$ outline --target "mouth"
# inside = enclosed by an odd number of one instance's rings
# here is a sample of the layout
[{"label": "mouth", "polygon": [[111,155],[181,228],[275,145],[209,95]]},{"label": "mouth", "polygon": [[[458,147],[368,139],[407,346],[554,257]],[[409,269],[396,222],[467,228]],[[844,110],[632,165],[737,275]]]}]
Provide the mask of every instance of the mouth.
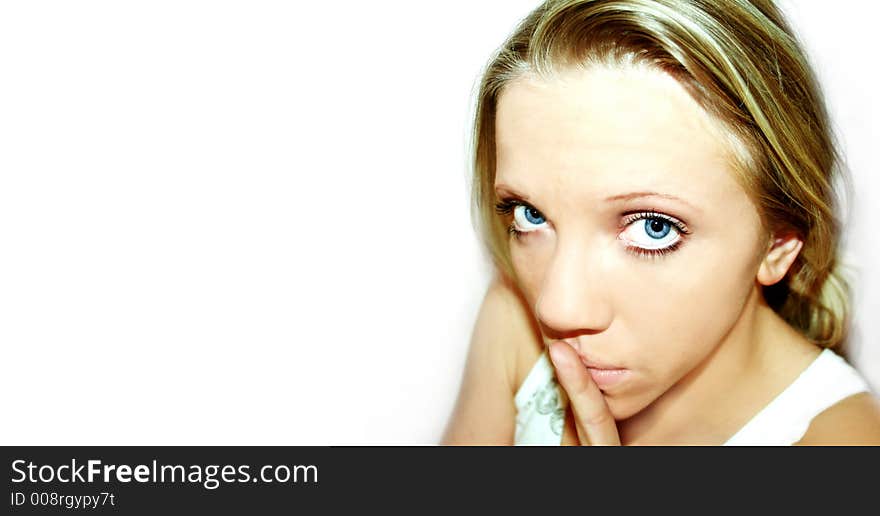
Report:
[{"label": "mouth", "polygon": [[581,361],[588,371],[596,384],[603,391],[617,385],[622,382],[631,375],[631,371],[623,367],[598,361],[584,355],[581,351],[579,343],[576,341],[565,340],[577,353]]},{"label": "mouth", "polygon": [[623,382],[630,374],[630,370],[626,369],[600,369],[587,367],[587,369],[595,383],[603,392]]},{"label": "mouth", "polygon": [[586,355],[582,350],[579,342],[574,339],[564,339],[560,341],[572,347],[578,355],[585,366],[590,369],[603,370],[625,370],[625,368],[612,364],[597,360]]}]

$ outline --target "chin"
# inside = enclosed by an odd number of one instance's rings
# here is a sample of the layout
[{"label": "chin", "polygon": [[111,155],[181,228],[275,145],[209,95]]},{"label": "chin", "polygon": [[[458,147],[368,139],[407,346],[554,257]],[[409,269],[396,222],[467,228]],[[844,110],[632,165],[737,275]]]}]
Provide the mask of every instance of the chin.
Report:
[{"label": "chin", "polygon": [[631,395],[605,395],[605,400],[610,412],[616,421],[625,420],[637,414],[650,404],[651,400],[645,400],[639,397]]}]

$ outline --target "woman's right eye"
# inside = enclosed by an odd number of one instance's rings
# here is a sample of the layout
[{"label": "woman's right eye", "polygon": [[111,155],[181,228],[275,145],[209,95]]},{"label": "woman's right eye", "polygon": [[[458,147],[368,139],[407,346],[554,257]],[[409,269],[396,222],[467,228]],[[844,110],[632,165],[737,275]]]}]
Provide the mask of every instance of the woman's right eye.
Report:
[{"label": "woman's right eye", "polygon": [[518,232],[529,232],[537,230],[546,225],[546,221],[543,215],[537,210],[530,206],[520,204],[514,208],[513,217],[515,228]]}]

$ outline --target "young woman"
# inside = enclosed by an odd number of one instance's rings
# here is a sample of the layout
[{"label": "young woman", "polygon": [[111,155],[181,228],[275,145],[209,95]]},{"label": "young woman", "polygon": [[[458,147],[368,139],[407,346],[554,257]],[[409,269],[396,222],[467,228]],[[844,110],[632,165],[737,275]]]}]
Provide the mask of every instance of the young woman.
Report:
[{"label": "young woman", "polygon": [[861,376],[834,351],[846,338],[849,291],[837,259],[840,226],[833,187],[839,162],[819,88],[792,30],[770,0],[550,0],[528,15],[489,64],[481,84],[474,128],[474,196],[480,228],[499,272],[484,300],[473,335],[459,397],[443,437],[443,444],[880,444],[880,407]]}]

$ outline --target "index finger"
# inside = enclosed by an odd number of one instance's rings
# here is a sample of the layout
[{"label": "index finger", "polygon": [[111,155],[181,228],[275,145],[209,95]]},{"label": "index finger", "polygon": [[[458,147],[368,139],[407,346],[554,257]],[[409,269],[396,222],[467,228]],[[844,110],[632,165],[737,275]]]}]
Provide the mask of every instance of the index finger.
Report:
[{"label": "index finger", "polygon": [[568,395],[580,440],[595,445],[620,445],[620,439],[615,420],[609,409],[601,392],[571,346],[562,342],[552,342],[549,351],[550,357],[557,371],[557,377]]}]

